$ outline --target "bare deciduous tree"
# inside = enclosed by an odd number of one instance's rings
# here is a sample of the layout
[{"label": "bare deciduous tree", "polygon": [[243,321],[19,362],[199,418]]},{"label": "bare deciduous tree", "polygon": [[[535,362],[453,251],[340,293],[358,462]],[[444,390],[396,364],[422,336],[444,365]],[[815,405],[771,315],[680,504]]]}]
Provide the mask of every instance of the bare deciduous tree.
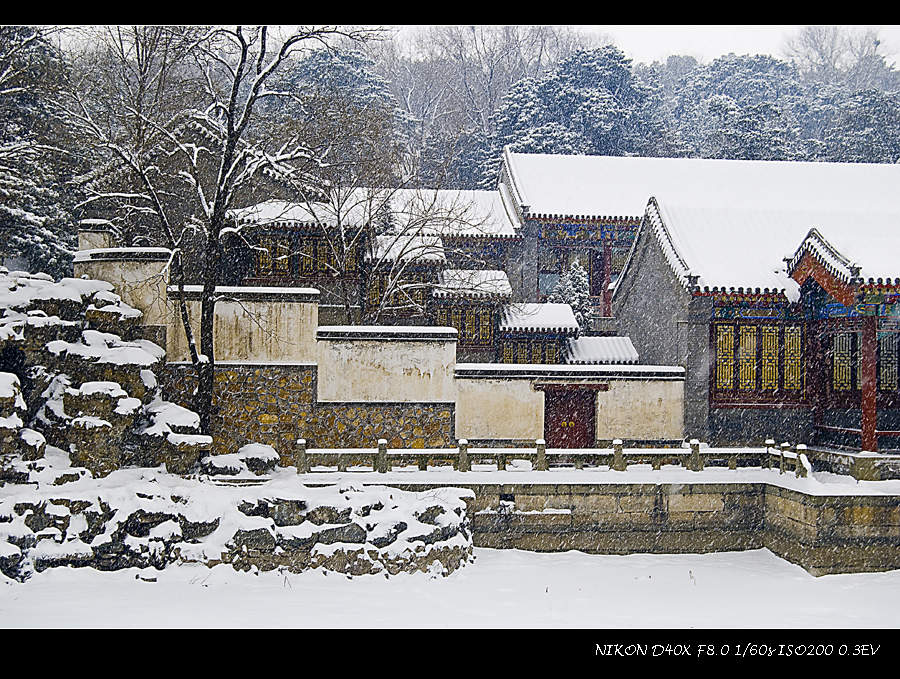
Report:
[{"label": "bare deciduous tree", "polygon": [[[172,280],[180,288],[180,313],[198,383],[195,405],[204,431],[208,431],[214,386],[213,324],[224,241],[235,228],[227,218],[228,211],[263,181],[295,182],[315,179],[308,171],[321,164],[299,134],[272,138],[269,126],[259,120],[260,105],[269,100],[295,95],[270,86],[282,65],[299,51],[327,47],[338,38],[361,41],[378,33],[376,29],[351,29],[334,26],[298,27],[282,35],[265,27],[162,27],[106,28],[95,34],[68,89],[57,99],[58,114],[105,160],[103,174],[127,177],[126,189],[107,185],[95,190],[90,202],[114,206],[118,212],[152,221],[173,253],[171,264]],[[184,297],[186,244],[190,237],[198,243],[197,277],[202,284],[199,342],[193,333]]]}]

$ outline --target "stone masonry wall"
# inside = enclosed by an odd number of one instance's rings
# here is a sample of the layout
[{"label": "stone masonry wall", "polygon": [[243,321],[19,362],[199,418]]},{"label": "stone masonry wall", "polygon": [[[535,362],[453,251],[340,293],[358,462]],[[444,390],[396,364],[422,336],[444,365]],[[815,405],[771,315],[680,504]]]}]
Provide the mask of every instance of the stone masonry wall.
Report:
[{"label": "stone masonry wall", "polygon": [[[272,445],[281,455],[284,463],[289,464],[298,438],[306,438],[308,447],[376,447],[378,438],[386,438],[391,448],[449,447],[455,445],[455,404],[448,403],[316,403],[317,367],[310,364],[224,364],[216,365],[216,386],[213,408],[212,429],[214,454],[233,453],[246,443],[257,442]],[[196,380],[192,365],[167,364],[163,387],[170,400],[189,407]]]},{"label": "stone masonry wall", "polygon": [[[815,575],[886,570],[900,568],[900,508],[896,496],[874,495],[846,496],[811,495],[771,484],[751,483],[713,484],[469,484],[454,484],[471,489],[476,496],[468,503],[475,546],[546,551],[580,550],[591,553],[695,553],[766,548]],[[425,484],[391,484],[403,490],[426,491]]]}]

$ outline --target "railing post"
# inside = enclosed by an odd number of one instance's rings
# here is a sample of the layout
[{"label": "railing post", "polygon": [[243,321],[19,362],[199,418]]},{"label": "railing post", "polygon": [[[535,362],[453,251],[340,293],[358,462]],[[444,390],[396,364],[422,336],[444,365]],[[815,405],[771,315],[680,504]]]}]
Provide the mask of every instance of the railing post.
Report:
[{"label": "railing post", "polygon": [[499,453],[498,452],[496,462],[498,471],[505,471],[506,467],[507,459],[505,454]]},{"label": "railing post", "polygon": [[807,478],[807,471],[805,465],[802,464],[800,456],[805,454],[808,447],[804,444],[798,444],[795,448],[796,453],[795,472],[795,476],[798,478]]},{"label": "railing post", "polygon": [[465,472],[471,471],[471,465],[468,456],[468,443],[467,439],[459,439],[458,444],[458,471]]},{"label": "railing post", "polygon": [[621,439],[615,439],[612,441],[613,451],[613,460],[612,469],[616,471],[626,471],[626,464],[623,452],[623,443]]},{"label": "railing post", "polygon": [[375,471],[379,473],[387,473],[389,465],[387,457],[387,440],[382,438],[377,441],[377,450],[375,466]]},{"label": "railing post", "polygon": [[784,475],[785,471],[785,453],[790,450],[790,446],[789,442],[783,442],[780,447],[780,454],[779,473]]},{"label": "railing post", "polygon": [[770,449],[775,446],[775,442],[773,438],[769,438],[765,440],[765,445],[766,449],[764,461],[764,468],[771,468],[771,458],[770,460],[771,453]]},{"label": "railing post", "polygon": [[704,467],[702,459],[700,456],[700,443],[698,439],[691,439],[689,443],[691,452],[688,461],[688,469],[692,471],[702,471]]},{"label": "railing post", "polygon": [[535,439],[536,451],[536,462],[534,467],[536,471],[548,471],[549,469],[546,457],[546,445],[544,439]]},{"label": "railing post", "polygon": [[303,437],[297,440],[298,453],[297,451],[297,473],[309,473],[310,469],[309,461],[307,455],[307,442]]},{"label": "railing post", "polygon": [[337,464],[338,472],[347,472],[347,457],[338,451],[337,456]]}]

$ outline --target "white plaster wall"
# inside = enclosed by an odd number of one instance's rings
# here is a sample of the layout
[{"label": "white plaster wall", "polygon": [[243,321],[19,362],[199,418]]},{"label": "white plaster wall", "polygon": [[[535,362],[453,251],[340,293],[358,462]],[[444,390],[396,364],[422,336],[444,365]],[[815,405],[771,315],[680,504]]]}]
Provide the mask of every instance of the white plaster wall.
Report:
[{"label": "white plaster wall", "polygon": [[597,391],[596,438],[601,440],[621,438],[649,440],[656,439],[683,439],[683,402],[684,382],[679,380],[609,380],[609,391]]},{"label": "white plaster wall", "polygon": [[78,250],[101,249],[112,248],[112,237],[109,232],[99,231],[78,231]]},{"label": "white plaster wall", "polygon": [[491,379],[483,378],[471,379],[457,378],[456,433],[458,438],[485,439],[533,439],[542,438],[544,433],[544,393],[532,389],[532,381],[527,379]]},{"label": "white plaster wall", "polygon": [[318,344],[318,400],[323,401],[422,402],[452,402],[456,400],[456,386],[454,382],[454,369],[456,357],[456,342],[443,340],[401,341],[388,339],[380,340],[341,340],[319,339]]},{"label": "white plaster wall", "polygon": [[89,278],[106,281],[113,284],[115,293],[121,296],[125,303],[143,312],[144,316],[139,322],[143,325],[166,325],[168,321],[167,298],[166,288],[168,281],[167,261],[131,261],[87,260],[74,262],[73,269],[76,278],[86,274]]},{"label": "white plaster wall", "polygon": [[[316,362],[316,344],[315,335],[318,324],[317,304],[310,302],[271,301],[257,302],[220,301],[216,304],[214,328],[215,361],[290,362]],[[169,306],[167,338],[167,361],[190,361],[186,338],[177,301],[171,300]],[[195,339],[199,344],[200,314],[200,300],[190,300],[187,304]]]}]

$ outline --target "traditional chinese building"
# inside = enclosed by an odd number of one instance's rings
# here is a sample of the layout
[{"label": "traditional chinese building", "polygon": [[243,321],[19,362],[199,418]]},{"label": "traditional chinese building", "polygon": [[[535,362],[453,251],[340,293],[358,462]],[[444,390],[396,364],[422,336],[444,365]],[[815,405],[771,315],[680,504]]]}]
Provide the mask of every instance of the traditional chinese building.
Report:
[{"label": "traditional chinese building", "polygon": [[634,341],[643,361],[673,363],[686,367],[685,429],[711,442],[744,443],[771,437],[873,451],[900,448],[900,416],[897,369],[899,305],[896,225],[900,222],[900,199],[893,188],[900,179],[900,167],[888,165],[644,159],[647,178],[660,198],[650,198],[634,247],[614,289],[613,309],[618,327]]}]

